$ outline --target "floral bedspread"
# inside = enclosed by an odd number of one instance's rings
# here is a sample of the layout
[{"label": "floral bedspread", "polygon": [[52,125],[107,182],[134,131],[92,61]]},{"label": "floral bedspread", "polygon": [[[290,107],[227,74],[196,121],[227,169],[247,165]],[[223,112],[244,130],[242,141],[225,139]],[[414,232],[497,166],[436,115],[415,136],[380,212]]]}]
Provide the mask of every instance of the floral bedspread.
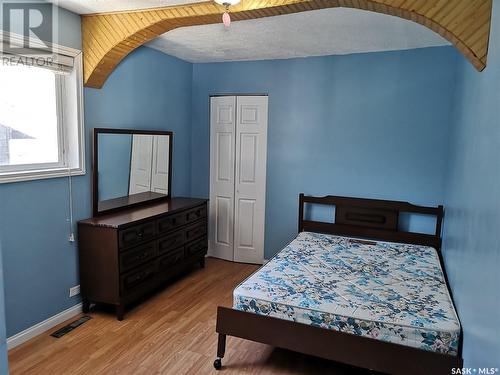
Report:
[{"label": "floral bedspread", "polygon": [[234,308],[241,310],[275,317],[418,348],[431,351],[456,355],[461,328],[446,286],[436,250],[430,247],[374,241],[368,241],[315,233],[303,232],[264,266],[234,289]]}]

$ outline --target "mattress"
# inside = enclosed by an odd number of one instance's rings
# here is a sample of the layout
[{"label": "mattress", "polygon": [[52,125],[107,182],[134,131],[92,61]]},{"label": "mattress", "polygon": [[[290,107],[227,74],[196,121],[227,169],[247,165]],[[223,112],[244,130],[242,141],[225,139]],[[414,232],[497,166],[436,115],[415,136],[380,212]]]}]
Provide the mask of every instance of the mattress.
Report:
[{"label": "mattress", "polygon": [[267,263],[238,286],[233,293],[233,308],[240,310],[279,318],[435,352],[457,355],[461,327],[447,288],[436,250],[430,247],[375,241],[368,241],[302,231],[290,244]]}]

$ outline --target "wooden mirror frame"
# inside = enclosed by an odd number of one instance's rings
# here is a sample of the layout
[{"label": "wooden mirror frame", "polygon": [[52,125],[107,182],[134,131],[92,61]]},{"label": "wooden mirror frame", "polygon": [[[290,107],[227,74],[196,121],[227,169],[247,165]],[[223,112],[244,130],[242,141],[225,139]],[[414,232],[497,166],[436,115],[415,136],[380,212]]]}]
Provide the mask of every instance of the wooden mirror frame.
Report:
[{"label": "wooden mirror frame", "polygon": [[[141,129],[123,129],[101,128],[93,128],[93,149],[92,172],[92,213],[94,217],[103,215],[109,213],[126,209],[133,207],[142,206],[155,202],[164,201],[170,199],[171,195],[172,163],[172,155],[173,131],[139,130]],[[169,135],[169,161],[168,190],[168,194],[164,196],[144,200],[136,201],[128,199],[121,205],[107,209],[99,210],[99,198],[98,185],[99,181],[98,172],[98,138],[99,134],[124,134],[137,135]]]}]

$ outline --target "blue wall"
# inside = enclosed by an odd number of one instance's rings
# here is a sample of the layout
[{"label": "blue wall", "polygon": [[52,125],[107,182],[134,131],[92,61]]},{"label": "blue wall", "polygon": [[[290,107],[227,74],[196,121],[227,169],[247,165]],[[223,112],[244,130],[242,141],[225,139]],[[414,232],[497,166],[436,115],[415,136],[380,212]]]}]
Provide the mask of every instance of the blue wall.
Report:
[{"label": "blue wall", "polygon": [[447,269],[464,332],[464,351],[465,365],[472,367],[500,367],[500,0],[495,0],[487,69],[479,74],[464,58],[460,57],[453,121],[453,131],[450,135],[450,154],[445,201],[446,207],[444,247]]},{"label": "blue wall", "polygon": [[[217,93],[269,93],[269,106],[265,255],[268,259],[295,236],[298,210],[297,201],[299,192],[318,195],[329,194],[406,200],[419,204],[443,203],[444,181],[451,108],[457,53],[450,47],[395,52],[285,60],[210,64],[195,64],[193,74],[193,117],[192,148],[193,152],[191,194],[208,197],[209,181],[209,151],[208,96]],[[423,229],[417,222],[415,230]]]},{"label": "blue wall", "polygon": [[[2,235],[7,331],[7,336],[13,335],[78,303],[79,298],[69,298],[69,287],[79,284],[77,247],[68,241],[69,223],[68,182],[66,178],[42,180],[0,185],[0,226]],[[73,178],[74,212],[76,221],[90,216],[91,198],[90,172],[91,168],[91,128],[96,127],[116,127],[170,130],[174,131],[172,193],[176,195],[188,195],[190,190],[190,145],[192,65],[148,48],[140,48],[121,63],[101,90],[85,89],[85,123],[86,129],[87,175]],[[68,26],[64,34],[70,46],[73,39],[80,40],[80,18],[67,12],[69,19],[65,21]],[[71,33],[76,33],[78,37],[72,37]]]},{"label": "blue wall", "polygon": [[130,169],[132,149],[132,135],[122,134],[108,134],[104,133],[99,135],[98,144],[99,142],[98,162],[99,166],[98,187],[100,201],[127,196],[129,191]]}]

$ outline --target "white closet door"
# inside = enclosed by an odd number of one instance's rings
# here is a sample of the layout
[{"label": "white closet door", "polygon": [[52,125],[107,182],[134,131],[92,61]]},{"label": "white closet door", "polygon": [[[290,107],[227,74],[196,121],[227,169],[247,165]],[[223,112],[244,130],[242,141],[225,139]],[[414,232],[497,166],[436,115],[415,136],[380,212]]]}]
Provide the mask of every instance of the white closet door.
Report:
[{"label": "white closet door", "polygon": [[129,194],[133,194],[151,191],[151,165],[153,150],[153,135],[142,135],[134,134],[132,140],[132,147],[130,171]]},{"label": "white closet door", "polygon": [[210,109],[210,199],[209,220],[210,254],[216,257],[228,260],[233,260],[234,254],[234,178],[235,156],[235,131],[236,97],[212,97]]},{"label": "white closet door", "polygon": [[268,96],[242,96],[237,98],[236,135],[235,199],[235,219],[234,250],[234,260],[240,262],[263,264],[264,256],[265,201],[266,183],[267,131],[268,119]]},{"label": "white closet door", "polygon": [[155,135],[153,141],[152,165],[151,190],[153,192],[164,194],[168,194],[168,181],[169,159],[169,136],[160,135]]}]

